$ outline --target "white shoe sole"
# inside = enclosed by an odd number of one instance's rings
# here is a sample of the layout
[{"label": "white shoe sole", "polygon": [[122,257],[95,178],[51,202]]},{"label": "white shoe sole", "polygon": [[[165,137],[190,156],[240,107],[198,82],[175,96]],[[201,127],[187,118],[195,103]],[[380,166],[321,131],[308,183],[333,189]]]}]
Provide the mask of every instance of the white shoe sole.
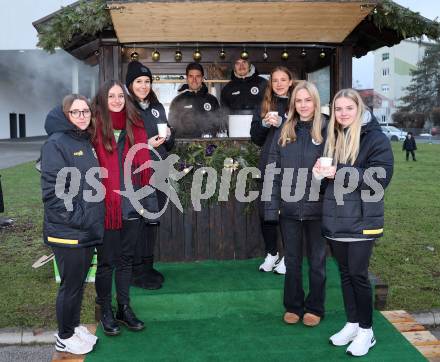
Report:
[{"label": "white shoe sole", "polygon": [[334,346],[340,347],[341,346],[345,346],[350,343],[355,339],[355,336],[354,336],[345,343],[342,343],[338,344],[334,342],[330,339],[329,338],[329,343]]},{"label": "white shoe sole", "polygon": [[376,342],[376,340],[374,340],[371,344],[367,351],[365,353],[361,354],[354,354],[350,351],[347,350],[346,353],[352,356],[359,357],[367,355],[370,349],[375,346]]}]

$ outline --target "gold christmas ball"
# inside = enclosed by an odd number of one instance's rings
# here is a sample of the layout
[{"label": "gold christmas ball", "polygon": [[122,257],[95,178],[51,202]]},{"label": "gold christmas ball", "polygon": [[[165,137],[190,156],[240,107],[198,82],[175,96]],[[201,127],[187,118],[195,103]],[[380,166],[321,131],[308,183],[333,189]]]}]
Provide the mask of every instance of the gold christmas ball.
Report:
[{"label": "gold christmas ball", "polygon": [[220,54],[219,52],[219,56],[221,59],[225,59],[226,55],[226,51],[225,53],[224,49],[221,49]]},{"label": "gold christmas ball", "polygon": [[240,58],[244,60],[247,60],[249,57],[249,53],[245,50],[243,50],[240,54]]},{"label": "gold christmas ball", "polygon": [[152,60],[155,61],[159,61],[160,59],[160,53],[156,50],[154,50],[152,54]]},{"label": "gold christmas ball", "polygon": [[200,61],[202,59],[202,55],[200,51],[198,49],[194,51],[193,55],[193,59],[196,61]]},{"label": "gold christmas ball", "polygon": [[181,51],[179,50],[178,49],[175,53],[175,60],[176,62],[180,62],[182,60],[183,56]]},{"label": "gold christmas ball", "polygon": [[133,61],[138,61],[139,59],[139,55],[138,53],[134,51],[134,52],[131,53],[130,58]]},{"label": "gold christmas ball", "polygon": [[320,54],[319,55],[320,58],[323,59],[325,58],[326,54],[324,51],[325,50],[321,50]]},{"label": "gold christmas ball", "polygon": [[281,53],[281,59],[284,60],[288,60],[289,56],[288,52],[285,50]]},{"label": "gold christmas ball", "polygon": [[301,51],[300,55],[302,56],[300,57],[306,57],[307,54],[305,49],[303,48]]}]

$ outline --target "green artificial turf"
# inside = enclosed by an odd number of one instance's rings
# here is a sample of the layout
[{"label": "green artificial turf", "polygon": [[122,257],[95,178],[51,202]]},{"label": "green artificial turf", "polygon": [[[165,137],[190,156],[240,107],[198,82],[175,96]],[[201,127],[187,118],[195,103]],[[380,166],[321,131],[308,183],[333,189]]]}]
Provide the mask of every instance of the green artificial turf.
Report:
[{"label": "green artificial turf", "polygon": [[[132,332],[123,327],[120,336],[106,337],[99,327],[97,333],[101,341],[87,357],[85,362],[142,361],[341,361],[351,359],[345,353],[345,348],[331,346],[328,342],[329,336],[341,328],[345,322],[337,267],[329,258],[327,267],[328,273],[326,308],[326,316],[318,327],[312,328],[301,325],[287,325],[282,322],[283,308],[282,301],[283,277],[270,273],[258,273],[259,260],[181,263],[163,264],[159,266],[166,279],[162,290],[148,291],[136,288],[131,289],[132,306],[138,317],[146,322],[146,330],[139,332]],[[364,361],[425,361],[424,357],[389,323],[376,311],[374,317],[374,329],[378,343],[367,356],[358,359]]]}]

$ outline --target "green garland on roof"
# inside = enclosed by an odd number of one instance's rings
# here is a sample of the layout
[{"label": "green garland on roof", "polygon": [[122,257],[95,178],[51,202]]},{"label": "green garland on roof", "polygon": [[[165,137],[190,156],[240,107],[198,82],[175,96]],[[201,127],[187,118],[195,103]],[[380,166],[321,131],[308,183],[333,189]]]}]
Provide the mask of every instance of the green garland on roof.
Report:
[{"label": "green garland on roof", "polygon": [[399,5],[390,0],[382,0],[377,6],[372,13],[372,22],[380,29],[387,28],[392,29],[398,33],[403,38],[417,37],[419,38],[425,35],[431,39],[436,40],[440,38],[440,25],[436,20],[432,21],[421,16],[418,12],[414,12],[409,9]]},{"label": "green garland on roof", "polygon": [[55,15],[47,24],[43,25],[39,32],[38,36],[39,40],[37,45],[47,51],[53,53],[57,47],[64,48],[71,42],[75,35],[88,35],[93,36],[107,27],[112,25],[111,18],[107,6],[106,1],[102,0],[92,0],[90,1],[82,0],[72,6],[63,7],[60,12]]}]

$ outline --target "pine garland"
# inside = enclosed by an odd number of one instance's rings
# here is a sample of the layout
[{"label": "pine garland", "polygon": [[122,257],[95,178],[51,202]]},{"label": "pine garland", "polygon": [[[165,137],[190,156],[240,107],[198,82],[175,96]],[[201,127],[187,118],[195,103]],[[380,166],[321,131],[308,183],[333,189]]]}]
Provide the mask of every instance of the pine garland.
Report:
[{"label": "pine garland", "polygon": [[438,39],[440,36],[440,25],[436,20],[432,21],[421,16],[418,12],[414,12],[409,9],[399,5],[390,0],[383,0],[374,10],[371,16],[373,23],[380,29],[386,28],[395,30],[403,39],[414,37],[420,38],[424,35],[434,40]]},{"label": "pine garland", "polygon": [[105,0],[94,0],[90,1],[82,0],[79,3],[72,6],[63,7],[62,10],[51,19],[48,24],[45,24],[39,32],[38,36],[39,40],[37,45],[52,54],[57,47],[64,48],[70,43],[75,36],[92,36],[98,33],[107,27],[112,26],[111,18]]}]

